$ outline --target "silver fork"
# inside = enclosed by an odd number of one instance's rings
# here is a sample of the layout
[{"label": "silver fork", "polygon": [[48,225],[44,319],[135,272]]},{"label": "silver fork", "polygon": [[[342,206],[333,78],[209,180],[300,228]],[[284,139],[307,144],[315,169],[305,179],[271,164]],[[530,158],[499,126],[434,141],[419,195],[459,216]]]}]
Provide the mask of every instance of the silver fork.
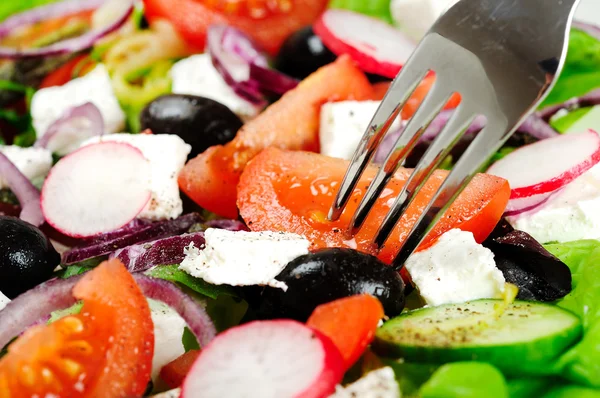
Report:
[{"label": "silver fork", "polygon": [[440,17],[422,40],[391,86],[375,114],[354,155],[329,213],[329,220],[338,220],[357,184],[391,125],[421,80],[431,71],[436,72],[436,80],[429,93],[400,136],[371,184],[352,218],[348,232],[353,235],[359,231],[377,199],[431,122],[456,91],[463,99],[451,118],[420,160],[383,221],[373,240],[374,247],[381,248],[420,189],[448,154],[477,115],[483,115],[487,120],[486,125],[463,154],[415,223],[393,262],[395,269],[400,268],[474,176],[479,168],[501,147],[526,117],[533,112],[555,83],[566,57],[568,38],[574,12],[580,0],[461,0]]}]

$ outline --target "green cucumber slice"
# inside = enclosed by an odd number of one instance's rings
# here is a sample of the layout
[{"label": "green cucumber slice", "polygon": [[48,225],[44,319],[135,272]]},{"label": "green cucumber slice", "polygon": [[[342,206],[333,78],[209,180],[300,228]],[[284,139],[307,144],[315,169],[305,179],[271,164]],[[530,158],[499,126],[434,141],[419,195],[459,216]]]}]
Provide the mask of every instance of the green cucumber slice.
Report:
[{"label": "green cucumber slice", "polygon": [[496,310],[496,305],[502,305],[502,300],[481,300],[468,303],[448,305],[421,309],[405,313],[385,323],[377,332],[373,347],[375,352],[384,356],[429,363],[441,363],[470,360],[488,362],[509,373],[524,369],[534,369],[555,358],[580,337],[582,332],[580,321],[574,314],[553,305],[534,302],[518,301],[508,306],[502,314]]}]

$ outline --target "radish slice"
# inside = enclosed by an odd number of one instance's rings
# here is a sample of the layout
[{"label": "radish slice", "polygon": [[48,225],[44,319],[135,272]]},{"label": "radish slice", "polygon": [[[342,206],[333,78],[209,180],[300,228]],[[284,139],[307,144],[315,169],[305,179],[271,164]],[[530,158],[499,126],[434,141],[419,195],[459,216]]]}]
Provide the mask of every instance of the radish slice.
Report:
[{"label": "radish slice", "polygon": [[522,198],[510,199],[505,210],[504,216],[515,216],[520,214],[526,212],[539,208],[549,200],[557,191],[552,192],[540,194]]},{"label": "radish slice", "polygon": [[337,55],[348,54],[365,71],[390,78],[394,78],[408,59],[416,47],[416,43],[406,36],[399,30],[377,19],[346,10],[331,9],[326,11],[314,25],[314,31],[321,39],[327,48]]},{"label": "radish slice", "polygon": [[151,196],[150,184],[151,166],[140,150],[128,144],[115,142],[104,142],[84,147],[61,159],[51,170],[43,186],[41,197],[42,211],[47,222],[63,234],[73,237],[88,237],[118,229],[128,224],[144,209]]},{"label": "radish slice", "polygon": [[504,178],[509,181],[511,188],[511,199],[523,198],[555,191],[566,185],[600,162],[600,136],[595,132],[590,130],[582,133],[563,135],[537,142],[518,149],[492,165],[486,173],[495,175]]},{"label": "radish slice", "polygon": [[221,334],[203,350],[188,374],[183,384],[181,398],[209,398],[254,396],[263,398],[294,397],[327,397],[335,391],[336,384],[340,382],[343,376],[343,363],[340,352],[329,339],[319,332],[295,321],[287,320],[254,322],[231,329]]}]

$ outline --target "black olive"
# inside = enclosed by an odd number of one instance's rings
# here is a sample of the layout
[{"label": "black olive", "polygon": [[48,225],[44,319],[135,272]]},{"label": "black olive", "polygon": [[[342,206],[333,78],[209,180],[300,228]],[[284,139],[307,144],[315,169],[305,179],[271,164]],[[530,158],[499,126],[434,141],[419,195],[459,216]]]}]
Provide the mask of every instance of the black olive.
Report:
[{"label": "black olive", "polygon": [[318,36],[314,32],[311,26],[302,29],[296,32],[286,39],[275,60],[275,68],[288,75],[299,79],[303,79],[321,67],[333,62],[338,57],[326,47]]},{"label": "black olive", "polygon": [[46,236],[37,228],[15,217],[0,216],[0,291],[9,298],[14,298],[20,294],[51,278],[53,271],[60,262],[60,257]]},{"label": "black olive", "polygon": [[354,249],[326,249],[298,257],[290,262],[275,279],[285,282],[288,287],[287,291],[273,288],[265,288],[258,301],[256,311],[257,316],[262,319],[287,318],[306,321],[317,306],[337,299],[363,293],[370,294],[378,298],[381,302],[387,315],[392,317],[400,314],[405,305],[404,284],[398,273],[375,257],[355,250]]},{"label": "black olive", "polygon": [[176,134],[193,147],[188,158],[192,158],[203,152],[211,146],[224,144],[232,140],[243,124],[240,118],[231,111],[227,106],[208,98],[190,95],[169,94],[156,98],[145,107],[140,116],[142,130],[149,129],[155,134]]}]

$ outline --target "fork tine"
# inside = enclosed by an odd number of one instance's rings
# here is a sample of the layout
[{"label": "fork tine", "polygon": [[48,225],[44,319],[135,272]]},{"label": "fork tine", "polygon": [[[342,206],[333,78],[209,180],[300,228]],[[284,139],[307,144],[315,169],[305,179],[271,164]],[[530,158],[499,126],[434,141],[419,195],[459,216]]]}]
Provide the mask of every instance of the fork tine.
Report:
[{"label": "fork tine", "polygon": [[349,231],[353,235],[359,231],[377,199],[378,199],[387,184],[401,164],[416,145],[426,129],[448,101],[452,93],[449,89],[440,85],[438,79],[435,83],[415,114],[409,121],[401,135],[397,139],[393,148],[388,155],[384,163],[371,183],[366,193],[363,197],[349,225]]},{"label": "fork tine", "polygon": [[467,105],[463,103],[457,109],[441,132],[431,145],[417,165],[393,204],[379,229],[375,235],[373,242],[376,247],[381,247],[388,238],[403,213],[413,201],[418,191],[425,183],[434,171],[449,153],[456,142],[463,134],[475,117]]},{"label": "fork tine", "polygon": [[340,186],[328,215],[329,220],[334,221],[340,217],[352,193],[366,168],[369,164],[383,138],[388,131],[393,122],[398,116],[403,106],[429,71],[417,67],[420,63],[409,59],[393,82],[372,119],[368,129],[364,134],[358,147],[355,152]]},{"label": "fork tine", "polygon": [[420,244],[448,208],[465,188],[479,170],[483,162],[491,157],[495,152],[499,150],[513,131],[506,131],[506,124],[498,125],[488,124],[478,135],[466,150],[419,217],[413,227],[392,264],[395,269],[401,269],[408,258]]}]

